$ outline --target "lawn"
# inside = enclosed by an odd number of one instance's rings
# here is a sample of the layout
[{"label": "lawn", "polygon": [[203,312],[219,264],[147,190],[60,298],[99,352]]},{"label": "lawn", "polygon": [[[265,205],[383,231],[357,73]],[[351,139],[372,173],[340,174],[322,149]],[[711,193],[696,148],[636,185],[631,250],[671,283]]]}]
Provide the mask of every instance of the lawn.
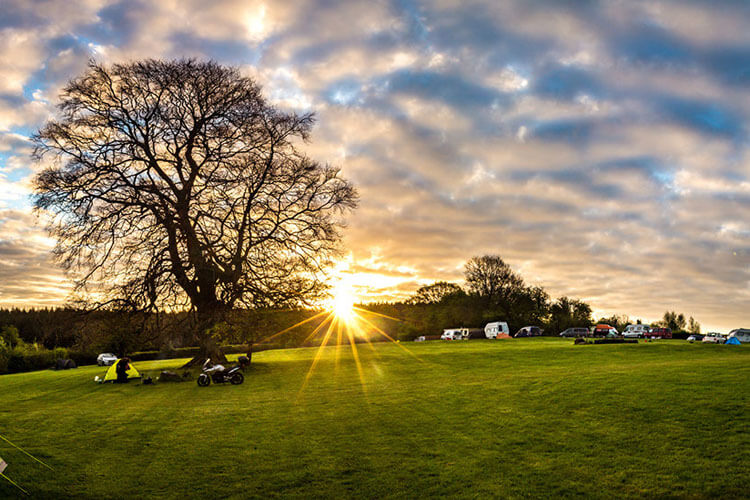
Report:
[{"label": "lawn", "polygon": [[[63,372],[50,371],[0,376],[0,433],[55,468],[51,472],[0,441],[0,454],[10,465],[5,473],[26,488],[34,498],[345,497],[618,497],[740,498],[748,495],[747,465],[750,461],[750,348],[668,341],[624,345],[574,346],[572,340],[540,339],[514,340],[363,345],[359,346],[361,380],[350,347],[327,348],[303,389],[315,349],[267,351],[255,355],[244,385],[199,387],[193,382],[151,385],[96,385],[92,379],[105,370],[91,366]],[[179,367],[180,360],[135,363],[142,372]],[[0,480],[0,499],[18,495],[7,482]]]}]

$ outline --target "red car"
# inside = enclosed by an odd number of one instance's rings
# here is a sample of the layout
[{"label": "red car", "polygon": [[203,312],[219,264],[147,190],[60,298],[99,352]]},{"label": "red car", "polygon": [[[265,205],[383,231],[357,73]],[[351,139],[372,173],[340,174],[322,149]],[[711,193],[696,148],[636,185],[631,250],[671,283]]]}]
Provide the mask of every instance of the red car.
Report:
[{"label": "red car", "polygon": [[670,328],[651,328],[646,336],[646,337],[651,338],[672,339],[672,332]]}]

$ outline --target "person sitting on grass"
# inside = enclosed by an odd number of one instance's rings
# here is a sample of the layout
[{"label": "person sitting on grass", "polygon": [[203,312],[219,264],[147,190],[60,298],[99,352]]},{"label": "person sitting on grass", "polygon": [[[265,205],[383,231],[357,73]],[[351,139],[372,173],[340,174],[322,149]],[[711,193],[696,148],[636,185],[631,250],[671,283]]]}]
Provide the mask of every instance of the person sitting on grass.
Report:
[{"label": "person sitting on grass", "polygon": [[130,361],[128,357],[124,357],[117,362],[116,371],[117,376],[116,383],[128,383],[128,377],[127,372],[130,368]]}]

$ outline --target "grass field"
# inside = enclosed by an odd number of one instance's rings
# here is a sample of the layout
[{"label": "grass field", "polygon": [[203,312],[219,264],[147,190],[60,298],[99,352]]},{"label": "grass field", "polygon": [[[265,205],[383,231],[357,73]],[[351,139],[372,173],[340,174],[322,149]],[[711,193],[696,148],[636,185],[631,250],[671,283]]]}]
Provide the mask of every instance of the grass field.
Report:
[{"label": "grass field", "polygon": [[[0,455],[11,464],[5,473],[30,491],[32,498],[359,497],[620,497],[740,498],[748,495],[747,467],[750,460],[750,348],[663,341],[633,345],[574,346],[571,340],[536,339],[360,346],[362,382],[349,346],[327,348],[304,389],[303,383],[316,351],[310,348],[257,353],[243,385],[200,388],[193,382],[154,385],[96,385],[91,379],[105,370],[92,366],[64,372],[50,371],[0,376],[0,433],[54,467],[51,472],[0,441]],[[141,372],[179,366],[180,360],[136,363]],[[0,479],[0,498],[17,496],[17,492]]]}]

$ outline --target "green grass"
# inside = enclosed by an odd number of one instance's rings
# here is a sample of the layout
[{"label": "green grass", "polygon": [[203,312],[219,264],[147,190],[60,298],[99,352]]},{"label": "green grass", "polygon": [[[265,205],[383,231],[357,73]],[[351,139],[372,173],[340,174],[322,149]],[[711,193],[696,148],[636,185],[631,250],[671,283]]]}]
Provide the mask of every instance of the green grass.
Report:
[{"label": "green grass", "polygon": [[[52,473],[0,441],[0,455],[11,464],[5,473],[29,490],[34,498],[332,497],[587,497],[736,498],[748,496],[750,348],[665,341],[628,345],[574,346],[571,340],[525,339],[496,341],[438,342],[359,346],[364,383],[360,379],[349,346],[327,349],[305,388],[301,389],[315,352],[309,349],[258,352],[242,386],[197,387],[194,382],[154,385],[96,385],[91,379],[105,370],[91,366],[63,372],[50,371],[0,376],[0,433],[54,467]],[[141,372],[179,366],[180,360],[136,363]],[[0,479],[0,499],[17,493]]]}]

